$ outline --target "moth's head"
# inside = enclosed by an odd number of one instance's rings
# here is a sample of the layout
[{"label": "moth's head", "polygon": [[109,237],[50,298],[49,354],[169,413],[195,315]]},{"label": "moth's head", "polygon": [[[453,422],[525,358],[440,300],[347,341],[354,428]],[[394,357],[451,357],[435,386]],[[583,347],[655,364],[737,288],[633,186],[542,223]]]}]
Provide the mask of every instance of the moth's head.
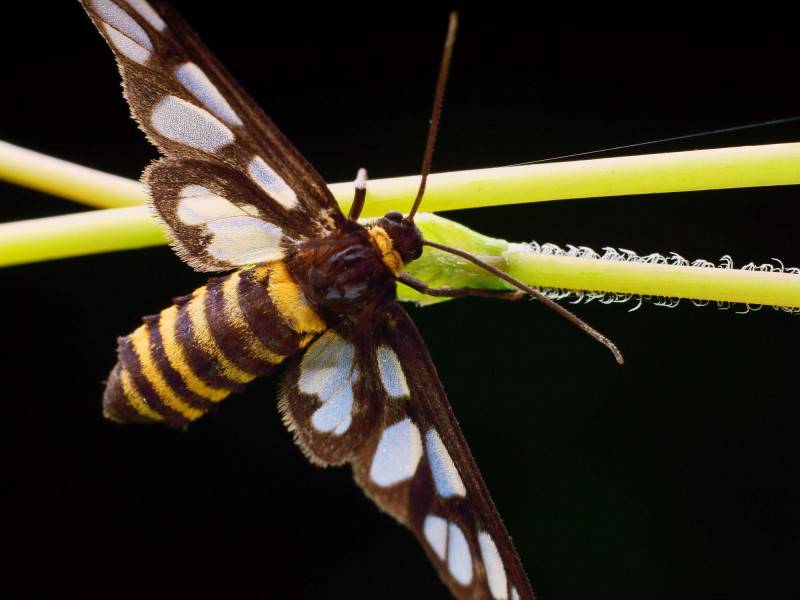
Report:
[{"label": "moth's head", "polygon": [[388,235],[392,243],[393,248],[400,256],[404,264],[408,263],[419,258],[422,252],[423,240],[422,234],[412,220],[405,219],[402,214],[396,211],[388,211],[383,218],[378,220],[377,225],[384,229]]}]

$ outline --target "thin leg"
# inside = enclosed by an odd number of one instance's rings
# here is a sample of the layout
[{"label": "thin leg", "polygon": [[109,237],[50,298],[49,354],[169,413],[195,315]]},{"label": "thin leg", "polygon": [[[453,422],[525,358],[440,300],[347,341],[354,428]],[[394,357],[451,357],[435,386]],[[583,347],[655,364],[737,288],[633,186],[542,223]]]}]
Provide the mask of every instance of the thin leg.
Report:
[{"label": "thin leg", "polygon": [[537,290],[512,277],[507,273],[487,263],[479,258],[467,252],[428,240],[423,240],[423,244],[449,253],[465,259],[502,279],[540,301],[544,305],[565,318],[577,326],[590,336],[607,347],[612,353],[619,365],[624,364],[624,358],[614,343],[578,317]]},{"label": "thin leg", "polygon": [[348,220],[356,221],[359,217],[364,207],[366,195],[367,170],[363,168],[359,168],[355,182],[355,189],[354,198],[348,216]]},{"label": "thin leg", "polygon": [[401,273],[397,279],[402,283],[423,294],[438,297],[450,297],[454,298],[471,296],[486,297],[514,301],[520,300],[528,295],[526,293],[519,291],[494,290],[464,287],[455,288],[447,287],[431,287],[423,281],[416,278],[406,273]]}]

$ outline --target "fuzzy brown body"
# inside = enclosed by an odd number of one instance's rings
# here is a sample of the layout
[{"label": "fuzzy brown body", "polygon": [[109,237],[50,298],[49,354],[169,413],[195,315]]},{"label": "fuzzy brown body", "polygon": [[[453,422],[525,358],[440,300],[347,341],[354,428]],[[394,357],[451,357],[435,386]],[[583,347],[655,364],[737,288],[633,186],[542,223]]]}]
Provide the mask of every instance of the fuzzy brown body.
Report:
[{"label": "fuzzy brown body", "polygon": [[122,422],[161,422],[174,427],[180,427],[200,417],[254,378],[271,374],[284,359],[307,346],[315,337],[342,319],[358,320],[359,313],[395,298],[395,267],[403,264],[384,228],[375,226],[369,228],[354,223],[341,235],[300,243],[282,260],[244,268],[224,277],[213,279],[190,295],[175,299],[174,304],[157,315],[145,317],[141,326],[118,342],[118,361],[109,377],[103,401],[104,416]]}]

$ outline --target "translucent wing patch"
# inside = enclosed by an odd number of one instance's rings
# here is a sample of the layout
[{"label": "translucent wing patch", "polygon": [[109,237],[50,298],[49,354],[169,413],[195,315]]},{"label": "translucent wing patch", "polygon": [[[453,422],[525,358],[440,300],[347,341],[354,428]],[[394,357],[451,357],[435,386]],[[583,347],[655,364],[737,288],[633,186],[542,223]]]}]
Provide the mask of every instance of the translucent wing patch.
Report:
[{"label": "translucent wing patch", "polygon": [[[459,428],[422,341],[405,312],[396,304],[381,308],[354,331],[334,330],[325,334],[288,370],[280,403],[285,422],[294,431],[297,442],[314,461],[325,465],[352,462],[356,480],[370,498],[414,532],[440,575],[457,599],[507,600],[534,597],[517,554],[490,497]],[[313,416],[329,412],[335,417],[320,424]],[[347,428],[337,432],[344,422]]]},{"label": "translucent wing patch", "polygon": [[256,185],[241,174],[223,165],[191,160],[163,159],[154,163],[145,171],[144,178],[148,183],[151,196],[151,205],[173,240],[173,247],[180,256],[196,269],[206,271],[225,271],[250,264],[278,260],[284,256],[288,248],[295,240],[287,235],[284,228],[293,231],[292,223],[300,217],[281,217],[282,208],[271,200],[253,203]]},{"label": "translucent wing patch", "polygon": [[353,362],[355,350],[353,344],[332,332],[328,332],[315,342],[302,358],[300,365],[300,377],[298,381],[298,388],[301,393],[315,396],[321,405],[311,414],[310,423],[317,432],[341,435],[348,430],[352,422],[354,386],[360,375]]},{"label": "translucent wing patch", "polygon": [[[114,52],[122,77],[125,94],[132,114],[152,143],[173,160],[159,163],[159,171],[182,168],[182,161],[193,161],[197,170],[200,165],[226,167],[242,176],[234,185],[241,185],[238,196],[247,195],[249,203],[260,208],[262,218],[266,218],[286,236],[296,239],[324,236],[337,231],[344,219],[333,197],[320,176],[243,91],[172,8],[162,3],[150,3],[145,0],[82,0],[85,9]],[[169,231],[185,259],[194,266],[206,270],[218,270],[220,262],[232,263],[231,257],[243,255],[243,247],[235,247],[215,258],[190,254],[196,245],[195,231],[172,227]],[[146,175],[145,182],[150,186],[154,205],[159,213],[175,212],[176,208],[165,203],[177,201],[178,196],[158,189],[159,181]],[[254,242],[271,229],[231,220],[217,234],[217,251],[225,240],[233,240],[230,230],[235,224],[248,226],[243,234]],[[178,237],[185,231],[192,237],[188,240]]]},{"label": "translucent wing patch", "polygon": [[420,432],[417,424],[407,417],[385,428],[382,432],[370,466],[369,475],[370,480],[382,487],[389,487],[409,479],[415,474],[423,453],[423,449]]},{"label": "translucent wing patch", "polygon": [[235,112],[219,90],[202,70],[194,62],[186,62],[175,69],[175,76],[182,86],[194,96],[202,105],[219,119],[231,126],[242,126],[243,122]]},{"label": "translucent wing patch", "polygon": [[361,345],[334,329],[326,332],[310,345],[302,357],[293,359],[287,370],[279,404],[279,409],[287,426],[294,434],[298,444],[312,461],[320,465],[341,464],[352,459],[355,452],[374,431],[380,409],[370,393],[370,379],[364,376]]},{"label": "translucent wing patch", "polygon": [[148,122],[149,128],[163,138],[182,145],[186,149],[190,148],[206,153],[214,154],[234,142],[235,137],[231,129],[205,109],[174,95],[166,95],[157,102],[151,109]]}]

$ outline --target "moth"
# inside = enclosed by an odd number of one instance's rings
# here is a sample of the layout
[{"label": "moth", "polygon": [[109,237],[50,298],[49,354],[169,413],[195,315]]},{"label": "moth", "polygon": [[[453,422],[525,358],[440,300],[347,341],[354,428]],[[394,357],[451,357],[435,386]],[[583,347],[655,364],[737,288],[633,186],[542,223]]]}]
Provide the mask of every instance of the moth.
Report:
[{"label": "moth", "polygon": [[114,53],[132,116],[163,156],[146,168],[141,179],[149,191],[151,209],[165,228],[178,255],[196,270],[227,273],[174,303],[118,342],[118,360],[109,377],[103,399],[103,415],[118,422],[157,422],[180,428],[204,415],[249,381],[284,368],[279,411],[307,458],[320,465],[351,464],[359,486],[382,509],[413,531],[443,581],[458,599],[519,600],[534,597],[522,565],[456,421],[423,340],[396,298],[397,281],[434,296],[480,295],[514,299],[536,292],[495,269],[496,274],[520,288],[519,292],[432,288],[404,272],[404,266],[420,256],[424,243],[481,263],[472,256],[425,241],[413,220],[424,191],[455,28],[452,17],[438,86],[419,193],[407,217],[396,211],[363,226],[358,220],[366,195],[366,173],[360,170],[353,205],[345,217],[322,178],[252,101],[169,4],[143,0],[81,0],[85,10]]}]

